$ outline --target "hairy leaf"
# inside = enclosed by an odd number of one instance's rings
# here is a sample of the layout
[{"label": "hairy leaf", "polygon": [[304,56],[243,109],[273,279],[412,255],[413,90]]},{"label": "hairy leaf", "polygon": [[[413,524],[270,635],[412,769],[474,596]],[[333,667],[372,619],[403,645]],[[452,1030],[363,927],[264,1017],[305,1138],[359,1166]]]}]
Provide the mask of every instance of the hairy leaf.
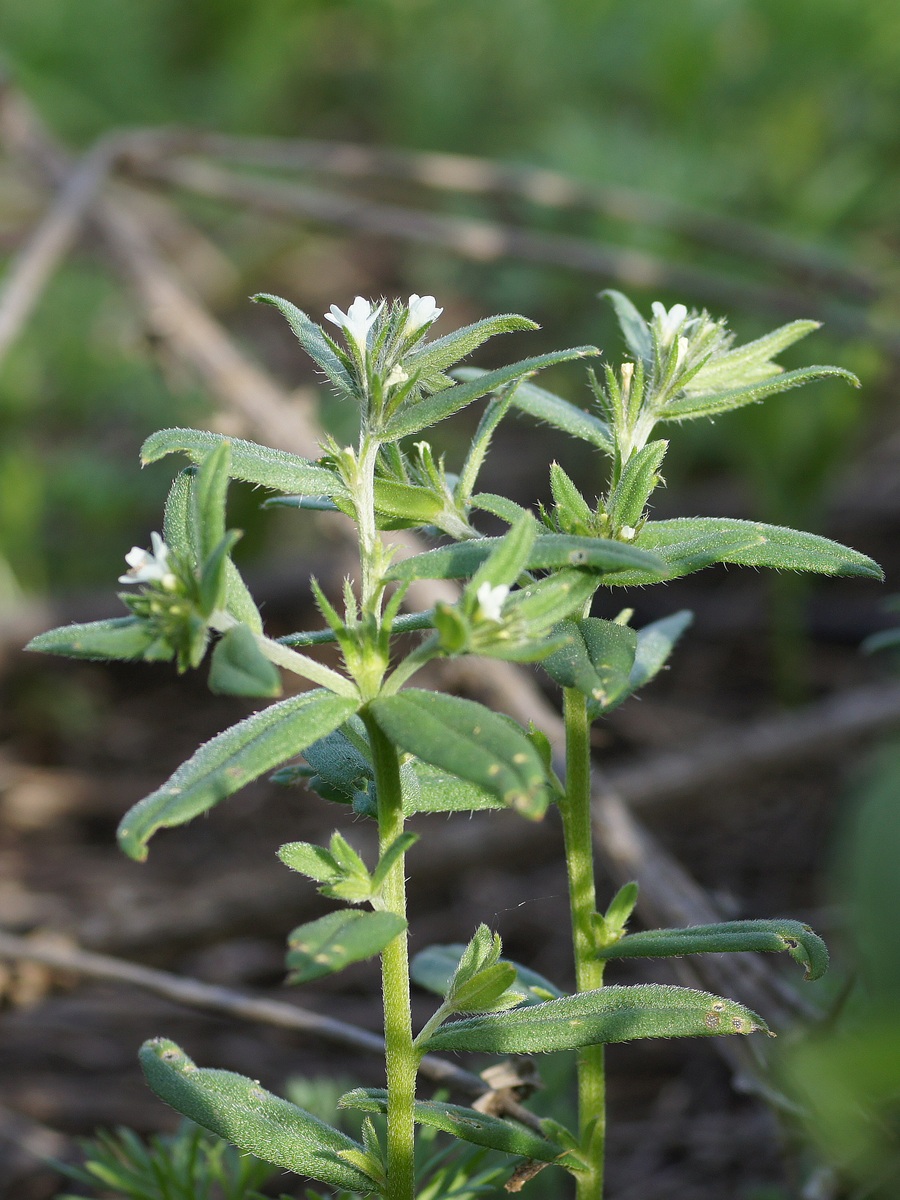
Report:
[{"label": "hairy leaf", "polygon": [[40,634],[29,641],[25,650],[62,655],[68,657],[98,660],[128,660],[141,659],[157,636],[146,622],[136,617],[129,616],[65,626]]},{"label": "hairy leaf", "polygon": [[269,698],[280,695],[282,690],[280,673],[273,663],[266,658],[260,649],[251,630],[246,625],[237,625],[228,630],[214,648],[210,667],[209,686],[213,693]]},{"label": "hairy leaf", "polygon": [[[417,1101],[415,1105],[414,1114],[417,1123],[439,1129],[459,1139],[505,1153],[543,1162],[554,1162],[567,1152],[563,1146],[519,1124],[486,1115],[472,1108],[435,1101]],[[378,1113],[387,1113],[387,1090],[359,1088],[344,1095],[340,1101],[340,1107]]]},{"label": "hairy leaf", "polygon": [[[529,381],[521,381],[511,396],[511,407],[572,436],[584,441],[609,454],[615,452],[613,438],[608,424],[596,416],[578,407]],[[467,367],[453,371],[454,376],[464,381],[474,381],[487,373],[479,368]]]},{"label": "hairy leaf", "polygon": [[344,485],[333,472],[299,456],[239,439],[199,430],[175,428],[161,431],[150,436],[142,446],[141,461],[146,465],[173,453],[183,453],[196,463],[201,463],[212,450],[226,441],[231,445],[230,477],[288,494],[297,493],[332,496],[345,494]]},{"label": "hairy leaf", "polygon": [[518,331],[532,331],[540,328],[535,322],[517,314],[504,314],[483,319],[427,343],[407,356],[405,360],[406,368],[411,375],[414,371],[425,383],[440,375],[456,363],[473,352],[486,341],[495,336]]},{"label": "hairy leaf", "polygon": [[613,289],[606,289],[600,293],[601,298],[608,298],[613,307],[628,348],[636,359],[642,360],[649,366],[653,360],[653,345],[652,336],[648,324],[630,299],[622,293]]},{"label": "hairy leaf", "polygon": [[[413,957],[410,967],[411,978],[417,985],[442,997],[446,996],[450,982],[466,948],[462,942],[428,947]],[[524,1003],[533,1005],[554,998],[560,998],[566,994],[554,984],[538,973],[506,958],[499,960],[514,967],[516,972],[515,987],[526,995]]]},{"label": "hairy leaf", "polygon": [[356,701],[319,689],[277,703],[231,727],[205,744],[160,787],[133,807],[122,820],[118,833],[120,847],[131,857],[142,862],[147,856],[147,842],[158,829],[185,823],[334,730],[354,712]]},{"label": "hairy leaf", "polygon": [[289,948],[285,963],[291,971],[288,983],[303,983],[340,971],[350,964],[368,959],[381,952],[395,937],[406,929],[407,923],[402,917],[390,912],[371,912],[352,909],[337,911],[294,929],[289,936]]},{"label": "hairy leaf", "polygon": [[810,366],[789,372],[782,372],[776,367],[777,373],[763,380],[727,390],[701,393],[688,392],[669,402],[662,407],[657,416],[658,421],[678,421],[706,416],[711,417],[821,379],[831,377],[841,378],[855,387],[860,387],[859,380],[850,372],[834,366]]},{"label": "hairy leaf", "polygon": [[519,362],[484,374],[476,379],[443,389],[417,402],[403,407],[379,431],[384,439],[396,440],[431,426],[449,417],[488,393],[544,368],[598,353],[595,347],[577,347],[525,359]]},{"label": "hairy leaf", "polygon": [[[648,522],[638,535],[636,546],[657,554],[668,563],[671,579],[699,568],[689,564],[705,557],[709,562],[726,562],[740,565],[882,579],[883,574],[878,564],[865,555],[821,536],[777,526],[748,521],[723,518],[703,517]],[[613,577],[610,582],[619,583],[620,579]]]},{"label": "hairy leaf", "polygon": [[362,1146],[304,1110],[262,1088],[258,1082],[229,1071],[199,1068],[175,1043],[159,1037],[145,1042],[140,1052],[141,1067],[152,1090],[178,1112],[249,1153],[300,1175],[366,1195],[377,1190],[371,1179],[339,1156],[346,1151],[364,1151]]},{"label": "hairy leaf", "polygon": [[522,730],[507,719],[472,701],[418,689],[407,689],[395,695],[377,698],[370,707],[378,723],[395,744],[419,758],[491,792],[505,803],[533,820],[542,817],[550,800],[546,774],[540,757]]},{"label": "hairy leaf", "polygon": [[819,979],[827,970],[829,957],[826,945],[807,924],[791,920],[742,920],[687,928],[650,930],[630,934],[599,952],[598,957],[605,959],[629,957],[664,957],[698,953],[716,953],[745,951],[774,952],[785,951],[805,968],[805,978],[810,981]]},{"label": "hairy leaf", "polygon": [[[627,573],[630,580],[644,583],[665,575],[667,567],[662,557],[632,544],[600,538],[578,537],[561,534],[543,534],[536,538],[527,562],[528,570],[554,570],[569,566],[590,568],[612,576],[618,572]],[[500,538],[480,538],[444,546],[411,557],[393,565],[388,574],[389,579],[400,581],[430,578],[467,578],[473,575],[496,547]]]},{"label": "hairy leaf", "polygon": [[302,347],[324,372],[335,386],[349,396],[354,394],[353,382],[344,365],[335,353],[321,327],[311,320],[307,314],[285,299],[269,294],[260,293],[251,297],[255,302],[269,304],[278,309],[286,319]]},{"label": "hairy leaf", "polygon": [[707,1036],[736,1033],[769,1032],[764,1021],[745,1007],[727,999],[696,990],[665,985],[650,984],[627,987],[612,986],[498,1014],[468,1018],[437,1028],[423,1048],[426,1052],[460,1050],[495,1053],[540,1053],[572,1049],[587,1045],[661,1037]]}]

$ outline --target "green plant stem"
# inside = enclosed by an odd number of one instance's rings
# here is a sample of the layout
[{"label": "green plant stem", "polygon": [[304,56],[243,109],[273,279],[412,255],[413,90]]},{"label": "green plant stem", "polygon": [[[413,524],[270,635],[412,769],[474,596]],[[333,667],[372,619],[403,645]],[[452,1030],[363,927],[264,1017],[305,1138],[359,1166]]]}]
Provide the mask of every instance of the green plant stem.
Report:
[{"label": "green plant stem", "polygon": [[[418,1056],[413,1047],[407,935],[405,931],[392,940],[382,953],[382,968],[387,1091],[387,1188],[384,1200],[414,1200],[414,1124],[413,1117]],[[366,709],[361,712],[369,736],[377,788],[380,854],[403,832],[404,822],[398,754]],[[385,881],[382,894],[386,910],[406,919],[405,856],[400,856],[391,869]]]},{"label": "green plant stem", "polygon": [[[604,966],[595,956],[592,922],[596,909],[596,896],[592,839],[591,811],[589,722],[586,697],[577,689],[564,689],[564,714],[566,734],[566,788],[559,802],[564,832],[577,989],[582,992],[602,987]],[[577,1059],[579,1107],[579,1128],[584,1150],[591,1164],[591,1170],[577,1177],[577,1200],[601,1200],[603,1189],[605,1134],[605,1082],[603,1045],[583,1047]]]}]

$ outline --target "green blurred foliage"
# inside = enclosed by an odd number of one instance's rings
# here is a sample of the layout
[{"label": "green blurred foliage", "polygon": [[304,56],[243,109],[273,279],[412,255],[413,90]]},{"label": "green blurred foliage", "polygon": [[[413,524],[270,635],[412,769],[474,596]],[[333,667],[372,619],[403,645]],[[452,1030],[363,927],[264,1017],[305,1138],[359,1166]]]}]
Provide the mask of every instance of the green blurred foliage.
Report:
[{"label": "green blurred foliage", "polygon": [[895,1200],[900,1172],[900,1033],[896,1017],[900,1008],[900,926],[896,920],[900,900],[900,799],[900,744],[896,740],[878,749],[858,783],[836,850],[838,890],[846,916],[846,941],[854,962],[855,988],[842,1012],[818,1032],[786,1048],[780,1057],[784,1081],[805,1111],[807,1136],[846,1184],[840,1195],[856,1200]]},{"label": "green blurred foliage", "polygon": [[[140,0],[5,0],[0,10],[0,47],[8,69],[60,136],[75,148],[113,127],[185,123],[239,133],[350,139],[368,144],[461,152],[561,169],[588,181],[634,186],[841,248],[850,256],[888,270],[900,206],[900,8],[890,0],[684,0],[672,5],[653,0],[339,0]],[[13,571],[0,571],[0,593],[74,585],[109,577],[127,546],[153,524],[163,490],[157,478],[142,480],[130,463],[143,434],[171,420],[187,425],[203,413],[202,400],[184,381],[163,378],[128,323],[118,291],[97,269],[77,265],[61,274],[24,340],[0,371],[0,549]],[[806,524],[847,452],[846,429],[856,421],[858,398],[822,386],[810,400],[787,397],[718,432],[691,431],[681,452],[688,465],[713,456],[756,480],[762,516]],[[383,279],[372,267],[373,290],[433,292],[476,310],[521,310],[546,326],[539,349],[574,341],[597,341],[615,359],[619,348],[611,317],[590,296],[605,282],[519,263],[470,264],[424,247],[402,248]],[[195,204],[190,209],[232,261],[238,278],[216,301],[225,318],[264,326],[245,312],[248,290],[282,289],[313,311],[322,301],[310,279],[341,243]],[[610,222],[590,213],[542,210],[507,199],[498,214],[535,227],[618,241],[684,262],[696,254],[671,230]],[[864,346],[836,346],[818,337],[817,358],[860,368],[867,386],[878,379],[883,361]],[[493,201],[459,196],[442,200],[451,212],[498,215]],[[753,278],[760,269],[722,252],[707,263]],[[336,301],[347,301],[357,281],[346,265],[335,267]],[[800,442],[807,447],[803,472],[787,461]],[[735,317],[741,337],[754,336],[754,322]],[[86,525],[92,529],[91,546],[73,546]],[[571,371],[563,387],[571,395],[579,376]],[[661,295],[668,302],[698,297]]]}]

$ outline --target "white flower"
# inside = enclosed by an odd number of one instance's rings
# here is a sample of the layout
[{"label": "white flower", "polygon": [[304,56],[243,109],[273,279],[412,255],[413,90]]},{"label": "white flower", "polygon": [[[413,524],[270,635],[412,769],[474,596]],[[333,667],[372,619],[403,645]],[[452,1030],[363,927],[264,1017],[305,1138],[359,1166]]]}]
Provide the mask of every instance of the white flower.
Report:
[{"label": "white flower", "polygon": [[659,340],[660,346],[666,348],[671,345],[673,339],[683,324],[687,316],[687,307],[682,304],[675,304],[667,311],[661,302],[653,302],[651,306]]},{"label": "white flower", "polygon": [[177,585],[177,578],[168,566],[169,548],[158,533],[151,533],[152,553],[138,547],[133,547],[125,557],[130,570],[119,578],[118,582],[127,584],[148,583],[158,583],[168,590],[173,590]]},{"label": "white flower", "polygon": [[494,586],[486,581],[477,588],[476,596],[478,603],[478,612],[486,621],[500,622],[503,605],[511,589],[505,585],[498,585]]},{"label": "white flower", "polygon": [[347,337],[354,342],[361,352],[365,353],[369,331],[383,308],[383,301],[373,310],[370,301],[358,295],[345,313],[335,305],[331,305],[329,313],[325,313],[325,318],[344,330]]},{"label": "white flower", "polygon": [[409,376],[398,363],[391,370],[385,381],[386,386],[394,386],[408,381]]},{"label": "white flower", "polygon": [[444,310],[436,306],[435,297],[414,294],[409,297],[408,304],[408,312],[404,328],[405,335],[409,336],[417,332],[421,329],[435,322]]}]

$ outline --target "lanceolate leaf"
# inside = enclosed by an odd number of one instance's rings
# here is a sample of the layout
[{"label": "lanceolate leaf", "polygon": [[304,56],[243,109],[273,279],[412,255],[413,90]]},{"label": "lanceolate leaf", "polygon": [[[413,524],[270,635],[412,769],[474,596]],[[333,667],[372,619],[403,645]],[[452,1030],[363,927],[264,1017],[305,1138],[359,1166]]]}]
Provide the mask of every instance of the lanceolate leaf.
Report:
[{"label": "lanceolate leaf", "polygon": [[297,1174],[337,1187],[367,1194],[377,1191],[372,1179],[339,1156],[345,1151],[364,1152],[361,1145],[302,1109],[262,1088],[258,1082],[229,1071],[199,1068],[174,1042],[158,1037],[145,1043],[140,1052],[140,1063],[152,1091],[182,1115],[236,1145],[240,1149]]},{"label": "lanceolate leaf", "polygon": [[659,471],[668,447],[668,442],[660,440],[648,443],[628,461],[617,484],[608,501],[607,510],[611,521],[616,528],[638,525],[649,497],[660,481]]},{"label": "lanceolate leaf", "polygon": [[[529,381],[522,381],[515,390],[511,399],[511,406],[528,415],[574,437],[581,439],[610,454],[614,453],[614,444],[608,423]],[[479,368],[466,367],[454,371],[454,376],[464,381],[474,381],[487,373]]]},{"label": "lanceolate leaf", "polygon": [[[192,494],[195,485],[197,468],[192,466],[184,470],[174,479],[166,501],[163,532],[167,544],[196,566],[200,559],[198,532],[195,527]],[[229,556],[225,565],[225,608],[231,615],[257,633],[262,633],[263,625],[260,613],[234,562]]]},{"label": "lanceolate leaf", "polygon": [[290,934],[286,965],[291,971],[289,983],[304,983],[341,970],[352,963],[365,960],[381,952],[395,937],[407,928],[406,920],[393,913],[352,910],[339,910],[299,927]]},{"label": "lanceolate leaf", "polygon": [[724,390],[736,382],[742,385],[768,380],[775,374],[782,373],[782,369],[772,361],[783,350],[820,327],[820,322],[812,320],[797,320],[781,327],[755,340],[713,357],[690,381],[685,391],[692,394],[700,393],[709,394],[717,389]]},{"label": "lanceolate leaf", "polygon": [[209,684],[210,690],[215,693],[256,697],[274,697],[280,695],[282,690],[279,671],[262,653],[251,630],[247,626],[238,625],[227,631],[214,648],[210,667]]},{"label": "lanceolate leaf", "polygon": [[[505,1153],[543,1162],[554,1162],[566,1153],[564,1147],[521,1125],[484,1114],[474,1109],[449,1103],[420,1101],[415,1103],[414,1115],[417,1123],[439,1129],[459,1139]],[[340,1107],[378,1113],[387,1113],[387,1092],[383,1089],[370,1089],[358,1088],[344,1095],[340,1101]]]},{"label": "lanceolate leaf", "polygon": [[641,628],[637,634],[637,647],[630,679],[630,691],[634,692],[654,678],[666,663],[677,641],[693,619],[693,614],[688,610],[682,610]]},{"label": "lanceolate leaf", "polygon": [[437,377],[463,358],[474,352],[484,342],[497,335],[519,331],[532,331],[540,327],[532,320],[516,314],[506,314],[487,318],[459,329],[426,344],[421,348],[408,355],[405,361],[410,374],[414,372],[424,381]]},{"label": "lanceolate leaf", "polygon": [[827,971],[829,957],[826,945],[808,925],[793,920],[745,920],[679,929],[649,930],[627,935],[599,952],[598,957],[604,959],[631,957],[663,957],[697,953],[713,953],[747,951],[770,952],[785,951],[805,968],[805,978],[810,981],[818,979]]},{"label": "lanceolate leaf", "polygon": [[350,396],[354,393],[353,381],[342,363],[330,345],[321,327],[311,320],[307,314],[285,299],[269,294],[257,294],[251,298],[256,302],[268,304],[278,309],[287,320],[292,330],[306,352],[326,374],[335,386]]},{"label": "lanceolate leaf", "polygon": [[376,699],[371,706],[378,723],[396,745],[422,759],[494,794],[506,805],[533,819],[538,819],[544,814],[550,798],[544,766],[538,754],[524,733],[509,720],[474,702],[452,696],[416,689],[407,689],[395,695]]},{"label": "lanceolate leaf", "polygon": [[298,493],[332,496],[345,494],[344,485],[333,472],[299,456],[246,441],[203,431],[176,428],[157,432],[146,440],[141,451],[142,463],[149,464],[173,453],[183,453],[194,462],[201,463],[210,452],[226,440],[231,444],[230,477],[289,494]]},{"label": "lanceolate leaf", "polygon": [[233,726],[205,744],[158,789],[134,806],[122,820],[118,833],[121,848],[132,858],[142,862],[146,857],[149,838],[160,828],[184,824],[262,774],[273,769],[337,728],[355,711],[356,701],[317,689],[273,705]]},{"label": "lanceolate leaf", "polygon": [[384,439],[395,440],[419,431],[451,416],[475,400],[522,377],[556,364],[597,354],[596,348],[587,346],[569,349],[522,360],[509,366],[488,372],[474,380],[458,384],[434,393],[426,398],[405,406],[392,417],[379,432]]},{"label": "lanceolate leaf", "polygon": [[563,687],[578,689],[604,709],[613,705],[631,691],[630,684],[637,646],[637,633],[629,627],[596,618],[565,621],[557,631],[569,638],[567,645],[545,660],[543,666],[553,679]]},{"label": "lanceolate leaf", "polygon": [[412,759],[404,765],[402,773],[404,811],[408,816],[418,812],[463,812],[502,808],[504,804],[495,793],[420,760]]},{"label": "lanceolate leaf", "polygon": [[[545,534],[537,537],[527,560],[527,570],[553,570],[568,566],[585,567],[611,575],[617,572],[627,573],[630,581],[647,582],[666,575],[667,566],[662,557],[632,544],[600,538],[578,537],[561,534]],[[473,575],[498,544],[498,538],[480,538],[444,546],[404,560],[394,565],[387,574],[389,579],[401,581],[429,578],[467,578]]]},{"label": "lanceolate leaf", "polygon": [[834,366],[811,366],[789,372],[779,372],[762,381],[722,391],[698,394],[689,392],[665,404],[658,413],[657,420],[662,421],[672,420],[677,421],[706,416],[711,416],[755,402],[823,378],[833,377],[840,378],[856,387],[860,386],[857,377],[850,372]]},{"label": "lanceolate leaf", "polygon": [[[411,978],[416,984],[442,997],[446,996],[449,985],[466,946],[460,942],[451,944],[430,946],[415,956],[410,965]],[[524,992],[526,997],[523,1003],[532,1005],[554,998],[560,998],[566,994],[540,974],[502,957],[501,962],[510,963],[516,970],[515,989]]]},{"label": "lanceolate leaf", "polygon": [[649,366],[653,360],[653,341],[648,324],[630,299],[622,293],[613,289],[608,289],[600,293],[601,297],[608,298],[613,306],[624,337],[629,349],[636,359],[641,359]]},{"label": "lanceolate leaf", "polygon": [[156,635],[146,622],[136,617],[122,617],[86,623],[69,625],[37,635],[26,646],[26,650],[62,655],[75,658],[99,660],[125,660],[140,659],[155,639]]},{"label": "lanceolate leaf", "polygon": [[610,986],[495,1015],[473,1017],[439,1027],[423,1047],[426,1052],[460,1050],[493,1053],[539,1053],[573,1049],[587,1045],[661,1037],[691,1037],[738,1033],[769,1032],[764,1020],[743,1006],[712,994],[679,987],[652,984],[629,987]]},{"label": "lanceolate leaf", "polygon": [[[823,537],[782,527],[747,521],[722,518],[704,517],[648,522],[637,537],[636,546],[657,554],[669,564],[669,577],[673,578],[699,568],[688,565],[704,555],[710,562],[724,562],[750,566],[880,579],[884,577],[878,564],[865,555]],[[614,576],[610,582],[620,583]]]}]

